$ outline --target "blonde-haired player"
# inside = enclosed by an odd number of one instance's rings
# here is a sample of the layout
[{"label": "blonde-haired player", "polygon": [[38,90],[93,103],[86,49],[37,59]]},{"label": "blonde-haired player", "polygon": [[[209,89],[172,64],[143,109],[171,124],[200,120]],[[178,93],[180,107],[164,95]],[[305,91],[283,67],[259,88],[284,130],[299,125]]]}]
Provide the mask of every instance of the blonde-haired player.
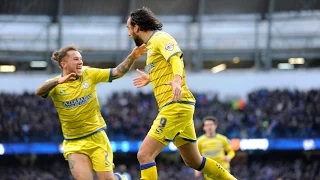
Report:
[{"label": "blonde-haired player", "polygon": [[[218,124],[218,120],[216,117],[212,116],[208,116],[204,118],[203,119],[203,129],[205,132],[205,134],[199,137],[197,142],[199,151],[200,151],[200,154],[208,158],[212,159],[216,161],[225,169],[230,172],[230,162],[235,155],[235,153],[230,146],[228,138],[226,136],[216,133],[216,131]],[[197,177],[201,176],[201,172],[197,171],[195,171],[195,176]],[[205,180],[211,180],[211,178],[210,178],[205,175],[204,174]]]},{"label": "blonde-haired player", "polygon": [[146,48],[144,45],[134,48],[129,56],[120,64],[114,68],[103,69],[91,68],[82,71],[83,62],[81,54],[77,47],[73,46],[66,46],[52,54],[52,60],[56,61],[62,70],[62,74],[52,79],[48,80],[36,90],[36,94],[43,97],[50,96],[57,110],[61,125],[64,138],[63,146],[65,158],[68,160],[71,173],[76,180],[93,180],[92,170],[96,171],[97,176],[99,180],[120,180],[122,176],[113,173],[113,154],[109,140],[105,132],[106,124],[100,113],[100,108],[96,91],[96,85],[102,82],[106,83],[121,77],[128,72],[133,63],[141,56],[146,53]]},{"label": "blonde-haired player", "polygon": [[155,158],[171,140],[176,145],[186,165],[194,169],[196,169],[213,178],[221,180],[232,180],[236,179],[215,161],[201,156],[196,145],[196,137],[193,120],[193,116],[195,108],[195,99],[188,87],[186,83],[186,74],[184,69],[183,54],[178,44],[172,36],[167,33],[162,31],[162,23],[156,17],[150,9],[143,7],[143,8],[132,11],[127,21],[128,35],[133,39],[137,46],[146,44],[148,49],[147,58],[146,62],[148,74],[138,71],[141,75],[133,80],[136,87],[142,87],[151,82],[155,97],[158,104],[159,112],[152,125],[147,135],[143,141],[137,155],[140,166],[142,180],[158,180]]}]

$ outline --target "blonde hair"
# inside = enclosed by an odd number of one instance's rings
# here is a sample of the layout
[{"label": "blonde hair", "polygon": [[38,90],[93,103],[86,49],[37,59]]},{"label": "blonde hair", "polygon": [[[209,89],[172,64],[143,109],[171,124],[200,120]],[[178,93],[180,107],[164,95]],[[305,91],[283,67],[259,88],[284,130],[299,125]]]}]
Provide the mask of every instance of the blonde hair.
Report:
[{"label": "blonde hair", "polygon": [[79,48],[77,47],[79,46],[73,45],[67,45],[69,46],[65,46],[61,48],[61,49],[54,52],[53,53],[51,58],[52,60],[57,62],[60,67],[61,67],[61,62],[64,57],[68,55],[67,54],[68,52],[73,50],[76,51],[80,52]]}]

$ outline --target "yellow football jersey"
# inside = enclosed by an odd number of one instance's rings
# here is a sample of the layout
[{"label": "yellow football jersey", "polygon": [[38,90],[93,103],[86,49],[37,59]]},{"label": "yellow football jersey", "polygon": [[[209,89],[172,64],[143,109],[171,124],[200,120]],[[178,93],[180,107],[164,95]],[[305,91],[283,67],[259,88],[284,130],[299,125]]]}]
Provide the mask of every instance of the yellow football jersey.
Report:
[{"label": "yellow football jersey", "polygon": [[[146,69],[149,75],[152,86],[156,100],[160,109],[164,106],[172,103],[173,94],[172,92],[172,88],[170,85],[166,85],[165,83],[173,80],[174,76],[172,68],[170,62],[171,57],[178,55],[180,58],[183,66],[183,54],[174,38],[165,32],[159,31],[155,31],[146,43],[148,51],[147,54]],[[187,87],[186,82],[185,72],[184,71],[181,84],[182,92],[182,97],[179,103],[195,104],[195,99],[193,95]]]},{"label": "yellow football jersey", "polygon": [[[65,139],[77,139],[85,137],[98,131],[105,128],[106,126],[105,122],[101,115],[99,103],[96,91],[96,84],[100,82],[112,82],[112,69],[102,69],[90,68],[85,70],[84,70],[82,75],[78,79],[74,81],[70,81],[66,83],[59,84],[49,92],[49,95],[52,99],[57,110],[58,114],[61,124],[63,134]],[[61,77],[61,75],[57,77],[56,78]]]},{"label": "yellow football jersey", "polygon": [[212,159],[216,161],[224,167],[224,168],[229,169],[229,165],[230,166],[228,162],[224,161],[225,153],[227,152],[229,157],[232,159],[235,155],[234,151],[232,150],[228,139],[224,136],[220,134],[216,134],[216,136],[214,137],[208,137],[205,135],[200,136],[197,141],[197,144],[201,155],[208,158]]}]

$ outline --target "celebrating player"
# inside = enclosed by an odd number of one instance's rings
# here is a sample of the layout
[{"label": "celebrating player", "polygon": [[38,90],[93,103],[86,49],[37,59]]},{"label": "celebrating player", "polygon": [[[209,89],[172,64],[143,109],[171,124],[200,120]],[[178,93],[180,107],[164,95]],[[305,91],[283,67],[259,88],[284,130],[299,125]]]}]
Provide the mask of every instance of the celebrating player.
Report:
[{"label": "celebrating player", "polygon": [[[232,150],[228,140],[227,137],[224,136],[220,134],[216,133],[216,131],[218,124],[218,120],[216,117],[212,116],[208,116],[203,119],[203,129],[205,132],[205,134],[199,137],[197,142],[199,151],[200,151],[200,154],[206,157],[214,160],[218,162],[224,168],[228,171],[230,172],[230,163],[231,159],[235,156],[235,152]],[[199,171],[195,171],[195,176],[198,177],[202,175]],[[205,180],[211,180],[211,178],[210,178],[205,175]]]},{"label": "celebrating player", "polygon": [[48,80],[36,90],[36,94],[40,96],[45,97],[49,95],[52,99],[57,110],[61,125],[64,138],[63,146],[65,158],[68,160],[70,169],[73,176],[76,180],[93,180],[92,169],[95,171],[99,180],[114,180],[121,179],[120,175],[113,173],[114,164],[113,163],[113,154],[109,140],[105,132],[106,124],[100,113],[100,108],[96,91],[96,85],[101,82],[110,82],[123,76],[129,71],[135,60],[146,53],[146,46],[142,45],[138,47],[135,47],[125,60],[115,68],[104,69],[90,68],[82,71],[83,62],[81,54],[77,47],[73,46],[67,46],[53,53],[52,59],[57,62],[62,70],[62,74],[52,79]]},{"label": "celebrating player", "polygon": [[226,179],[230,180],[235,178],[231,175],[215,161],[201,156],[196,144],[196,137],[193,120],[193,116],[195,107],[195,98],[186,85],[186,80],[183,59],[183,54],[174,38],[167,33],[162,32],[162,24],[155,16],[150,9],[145,7],[132,11],[127,21],[128,35],[133,39],[137,46],[141,46],[142,44],[146,44],[148,48],[146,65],[147,74],[139,70],[140,76],[133,80],[133,84],[139,88],[144,86],[151,82],[154,93],[159,109],[159,113],[147,135],[144,139],[137,155],[140,165],[142,180],[158,180],[155,158],[171,140],[178,148],[181,155],[186,165],[203,173],[212,178],[222,180]]}]

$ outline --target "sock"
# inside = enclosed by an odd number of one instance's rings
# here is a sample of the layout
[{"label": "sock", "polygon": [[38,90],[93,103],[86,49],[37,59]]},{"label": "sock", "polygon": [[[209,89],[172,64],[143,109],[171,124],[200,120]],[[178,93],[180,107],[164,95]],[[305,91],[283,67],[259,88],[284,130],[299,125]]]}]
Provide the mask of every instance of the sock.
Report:
[{"label": "sock", "polygon": [[122,176],[118,173],[114,173],[114,175],[117,179],[118,180],[122,180]]},{"label": "sock", "polygon": [[157,180],[158,178],[156,164],[157,163],[153,162],[151,163],[140,165],[141,175],[141,179],[139,180]]},{"label": "sock", "polygon": [[213,160],[208,158],[203,157],[203,158],[202,162],[200,166],[197,170],[200,171],[205,174],[209,177],[213,179],[226,180],[236,180],[236,178],[234,177],[220,165],[220,164]]}]

